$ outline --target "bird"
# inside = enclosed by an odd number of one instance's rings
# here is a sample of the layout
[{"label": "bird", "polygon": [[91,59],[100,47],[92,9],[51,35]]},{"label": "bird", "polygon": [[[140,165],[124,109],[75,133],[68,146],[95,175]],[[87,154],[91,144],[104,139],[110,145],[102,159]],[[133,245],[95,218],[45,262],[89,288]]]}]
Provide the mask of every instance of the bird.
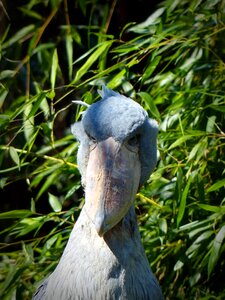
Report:
[{"label": "bird", "polygon": [[134,202],[135,196],[139,189],[148,179],[156,165],[157,159],[157,140],[158,126],[156,121],[149,118],[147,112],[134,100],[103,86],[100,92],[101,99],[89,106],[85,111],[81,120],[72,125],[71,130],[79,142],[77,157],[77,162],[81,175],[81,179],[85,192],[85,200],[84,205],[70,235],[69,239],[57,267],[49,277],[43,281],[33,296],[32,300],[153,300],[163,300],[164,298],[158,282],[150,267],[142,244],[136,216]]}]

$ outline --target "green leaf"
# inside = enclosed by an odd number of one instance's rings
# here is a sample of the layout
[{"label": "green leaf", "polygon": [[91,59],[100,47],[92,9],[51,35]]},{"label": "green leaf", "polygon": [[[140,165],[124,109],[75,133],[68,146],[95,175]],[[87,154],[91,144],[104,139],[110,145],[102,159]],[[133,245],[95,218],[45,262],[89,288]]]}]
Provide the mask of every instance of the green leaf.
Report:
[{"label": "green leaf", "polygon": [[56,78],[57,74],[58,62],[58,58],[57,49],[55,49],[53,53],[52,61],[51,74],[50,80],[51,82],[51,89],[54,90],[55,86]]},{"label": "green leaf", "polygon": [[0,219],[9,219],[24,218],[29,216],[32,215],[32,212],[28,210],[26,210],[20,209],[22,210],[14,210],[2,213],[0,213]]},{"label": "green leaf", "polygon": [[28,35],[33,31],[34,31],[35,27],[32,23],[31,25],[29,25],[21,29],[14,34],[9,40],[2,44],[2,49],[4,49],[8,47],[10,47],[17,42],[23,38]]},{"label": "green leaf", "polygon": [[185,263],[180,260],[178,260],[174,266],[173,270],[176,271],[182,268],[184,264]]},{"label": "green leaf", "polygon": [[20,166],[20,159],[18,154],[15,148],[11,146],[9,148],[9,152],[12,159],[16,164],[19,168]]},{"label": "green leaf", "polygon": [[14,170],[19,169],[20,171],[21,168],[30,164],[29,162],[25,162],[27,163],[22,163],[18,166],[19,165],[10,168],[4,169],[0,169],[0,174],[2,174],[13,171]]},{"label": "green leaf", "polygon": [[108,83],[107,87],[111,89],[113,89],[120,85],[124,80],[124,75],[126,74],[126,70],[124,69],[120,71],[117,75],[113,77],[111,81]]},{"label": "green leaf", "polygon": [[170,150],[179,146],[184,143],[188,140],[194,137],[191,135],[185,135],[179,138],[173,143],[172,143],[168,149],[169,150]]},{"label": "green leaf", "polygon": [[219,189],[220,189],[220,188],[225,186],[225,178],[223,179],[218,181],[207,189],[206,191],[207,193],[215,191]]},{"label": "green leaf", "polygon": [[0,80],[6,79],[7,78],[11,78],[15,75],[15,71],[13,70],[5,70],[1,72],[0,75]]},{"label": "green leaf", "polygon": [[112,40],[108,41],[107,41],[100,44],[99,46],[90,56],[84,64],[77,72],[75,78],[71,83],[72,84],[74,84],[81,79],[82,76],[87,73],[87,72],[95,61],[102,55],[104,51],[105,51],[111,46],[114,41]]},{"label": "green leaf", "polygon": [[[24,264],[19,267],[15,264],[11,264],[7,275],[3,282],[1,284],[0,289],[0,293],[1,299],[13,299],[11,293],[13,288],[18,282],[22,275],[24,271],[28,266],[29,265]],[[5,297],[6,295],[11,297],[7,298]]]},{"label": "green leaf", "polygon": [[[2,88],[1,90],[0,88],[0,109],[1,109],[3,105],[7,95],[8,95],[8,90],[6,88]],[[1,121],[1,116],[3,115],[0,115],[0,123]]]},{"label": "green leaf", "polygon": [[147,106],[152,114],[155,118],[160,119],[161,117],[159,112],[155,104],[153,99],[148,93],[144,92],[140,92],[136,94],[139,95],[144,102]]},{"label": "green leaf", "polygon": [[225,225],[223,225],[217,234],[214,240],[213,245],[211,251],[211,252],[208,263],[208,276],[209,278],[211,274],[216,265],[217,262],[220,256],[220,251],[223,241],[225,237]]},{"label": "green leaf", "polygon": [[150,63],[147,67],[142,77],[141,81],[143,82],[150,77],[159,63],[161,59],[161,56],[156,56]]},{"label": "green leaf", "polygon": [[33,99],[34,104],[33,104],[31,109],[29,113],[27,118],[29,119],[29,118],[33,117],[41,105],[42,101],[47,98],[44,97],[46,96],[45,93],[41,93],[39,94],[36,96],[35,95],[35,99]]},{"label": "green leaf", "polygon": [[180,203],[178,212],[177,221],[177,227],[179,227],[181,221],[182,221],[184,214],[186,206],[186,201],[187,197],[191,182],[192,182],[192,177],[190,176],[186,185],[182,194]]},{"label": "green leaf", "polygon": [[52,208],[55,212],[60,212],[62,209],[62,205],[60,201],[59,201],[57,197],[50,193],[48,193],[49,199],[48,198],[49,202],[49,203]]},{"label": "green leaf", "polygon": [[66,47],[68,62],[69,74],[69,78],[71,81],[73,69],[73,40],[71,35],[69,34],[67,34],[66,37]]},{"label": "green leaf", "polygon": [[45,222],[50,220],[45,218],[47,217],[43,216],[39,216],[41,217],[31,218],[25,218],[20,221],[13,230],[13,232],[12,233],[17,235],[17,237],[23,236],[36,229],[41,227]]},{"label": "green leaf", "polygon": [[29,16],[38,20],[43,20],[43,16],[42,18],[41,14],[39,14],[33,10],[24,8],[25,7],[19,7],[19,11],[20,10],[25,14],[28,16]]},{"label": "green leaf", "polygon": [[209,105],[209,107],[217,111],[222,112],[224,113],[225,111],[225,106],[221,105],[215,105],[211,104],[213,105]]},{"label": "green leaf", "polygon": [[[47,178],[39,191],[37,197],[36,195],[36,200],[40,198],[40,197],[48,188],[51,184],[53,184],[56,179],[59,175],[58,173],[59,169],[59,166],[56,165],[55,167],[57,168],[54,173],[50,174]],[[51,169],[50,171],[52,171]]]},{"label": "green leaf", "polygon": [[31,103],[27,103],[24,109],[23,117],[24,133],[26,140],[29,144],[29,142],[31,139],[34,132],[34,117],[32,114],[29,118],[28,116],[31,114],[32,108],[33,107]]},{"label": "green leaf", "polygon": [[167,224],[167,220],[164,218],[162,219],[160,219],[159,222],[159,228],[165,235],[167,232],[168,228]]},{"label": "green leaf", "polygon": [[67,199],[73,195],[75,191],[79,189],[80,188],[80,184],[76,184],[72,186],[73,187],[69,189],[65,197],[65,199]]},{"label": "green leaf", "polygon": [[219,213],[221,211],[221,207],[217,206],[210,205],[206,204],[198,204],[199,207],[207,211],[216,212],[214,213]]},{"label": "green leaf", "polygon": [[215,131],[215,127],[216,117],[214,114],[212,117],[211,115],[208,119],[206,127],[206,132],[211,133]]}]

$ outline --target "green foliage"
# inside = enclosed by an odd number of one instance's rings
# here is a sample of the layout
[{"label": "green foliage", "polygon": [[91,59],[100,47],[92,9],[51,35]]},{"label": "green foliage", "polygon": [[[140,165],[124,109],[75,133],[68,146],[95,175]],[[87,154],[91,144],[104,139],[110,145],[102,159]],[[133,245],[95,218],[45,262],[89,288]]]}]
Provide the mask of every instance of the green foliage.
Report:
[{"label": "green foliage", "polygon": [[[159,280],[167,299],[225,299],[224,285],[225,255],[225,222],[224,133],[225,91],[224,60],[225,1],[221,0],[212,1],[186,0],[178,1],[165,0],[147,20],[139,24],[128,23],[118,37],[107,33],[109,18],[104,19],[99,10],[100,5],[106,16],[110,16],[110,7],[93,1],[87,2],[81,0],[76,3],[81,13],[88,18],[88,24],[76,25],[70,23],[66,1],[29,1],[26,5],[19,7],[24,22],[16,30],[7,25],[1,39],[0,110],[0,182],[4,199],[4,210],[0,215],[1,228],[0,299],[30,299],[36,285],[54,269],[63,250],[74,222],[82,206],[83,200],[80,178],[76,163],[77,144],[68,127],[79,118],[84,108],[72,106],[71,99],[80,99],[90,104],[97,100],[97,87],[103,83],[133,98],[143,106],[152,118],[158,119],[160,129],[158,140],[159,158],[156,170],[137,196],[136,205],[144,246],[151,265]],[[25,208],[17,205],[17,201],[8,204],[4,191],[15,189],[14,184],[23,181],[29,194]],[[56,36],[50,35],[48,29],[63,9],[64,22],[59,27]],[[63,55],[66,61],[66,68],[61,54],[60,42],[64,45]],[[21,190],[14,196],[20,198]],[[125,34],[129,35],[129,39],[125,41]],[[45,7],[45,14],[40,13]]]}]

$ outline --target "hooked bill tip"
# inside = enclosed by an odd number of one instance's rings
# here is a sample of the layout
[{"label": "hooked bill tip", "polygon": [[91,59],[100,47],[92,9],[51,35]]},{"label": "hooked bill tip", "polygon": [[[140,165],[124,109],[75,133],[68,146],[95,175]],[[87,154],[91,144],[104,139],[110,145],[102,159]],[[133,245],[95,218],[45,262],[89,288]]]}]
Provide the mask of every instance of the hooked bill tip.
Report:
[{"label": "hooked bill tip", "polygon": [[107,230],[105,225],[104,222],[104,217],[102,216],[97,216],[94,221],[94,225],[97,232],[100,237],[102,237]]}]

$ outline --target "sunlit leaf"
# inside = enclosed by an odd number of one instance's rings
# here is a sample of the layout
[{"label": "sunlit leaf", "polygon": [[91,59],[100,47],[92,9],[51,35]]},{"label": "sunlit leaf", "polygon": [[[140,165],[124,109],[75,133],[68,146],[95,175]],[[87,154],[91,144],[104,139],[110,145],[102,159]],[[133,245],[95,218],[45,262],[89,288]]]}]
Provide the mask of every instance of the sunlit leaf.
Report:
[{"label": "sunlit leaf", "polygon": [[[27,142],[29,142],[34,132],[34,117],[31,113],[33,107],[31,103],[27,103],[26,107],[24,108],[23,117],[24,134]],[[30,117],[28,116],[31,115]]]},{"label": "sunlit leaf", "polygon": [[21,210],[15,210],[9,211],[2,213],[0,213],[0,219],[9,219],[24,218],[29,216],[32,215],[32,212],[28,210],[24,210],[20,209]]},{"label": "sunlit leaf", "polygon": [[34,116],[37,111],[39,108],[40,106],[41,108],[41,104],[44,99],[46,99],[45,96],[45,94],[44,93],[40,93],[37,98],[36,96],[35,99],[33,102],[34,102],[30,111],[27,117],[28,119]]},{"label": "sunlit leaf", "polygon": [[9,148],[9,152],[12,159],[19,167],[20,165],[20,159],[18,154],[15,148],[11,146]]},{"label": "sunlit leaf", "polygon": [[142,81],[144,81],[151,76],[154,71],[159,63],[161,59],[161,56],[157,56],[153,59],[154,60],[150,62],[145,71],[142,77]]},{"label": "sunlit leaf", "polygon": [[49,203],[52,208],[55,212],[60,212],[62,209],[62,205],[58,198],[52,194],[50,193],[48,193],[49,199],[48,198],[49,202]]},{"label": "sunlit leaf", "polygon": [[4,79],[13,77],[15,75],[15,71],[11,70],[5,70],[1,72],[0,75],[0,80],[3,80]]},{"label": "sunlit leaf", "polygon": [[[46,180],[40,189],[36,197],[36,199],[39,199],[42,194],[47,190],[50,185],[54,183],[54,182],[58,176],[58,171],[53,172],[52,175],[49,171],[50,175],[47,178]],[[56,169],[59,170],[59,168],[56,164]],[[40,180],[42,179],[40,176]]]},{"label": "sunlit leaf", "polygon": [[41,217],[29,218],[25,218],[21,220],[13,230],[13,234],[16,234],[17,237],[23,236],[29,233],[30,232],[35,230],[39,228],[43,225],[45,221],[50,221],[44,217],[46,216],[39,216]]},{"label": "sunlit leaf", "polygon": [[16,34],[14,35],[8,40],[4,43],[3,43],[1,47],[3,48],[1,49],[4,49],[8,47],[10,47],[17,42],[29,34],[34,31],[35,27],[32,23],[31,25],[29,25],[23,28],[16,32]]},{"label": "sunlit leaf", "polygon": [[142,99],[149,109],[152,114],[152,116],[158,119],[160,119],[160,114],[158,110],[156,105],[155,104],[153,98],[150,96],[151,95],[145,92],[140,92],[138,93],[137,93]]},{"label": "sunlit leaf", "polygon": [[212,185],[207,189],[207,193],[215,191],[225,186],[225,178],[223,179],[222,179],[218,181]]},{"label": "sunlit leaf", "polygon": [[65,197],[65,199],[67,199],[72,196],[77,189],[80,188],[80,184],[76,184],[74,185],[73,185],[71,189],[69,189]]},{"label": "sunlit leaf", "polygon": [[221,210],[222,209],[218,206],[216,206],[205,204],[198,204],[199,207],[207,211],[216,212],[214,213],[219,213]]},{"label": "sunlit leaf", "polygon": [[50,78],[51,84],[51,89],[54,90],[55,86],[56,78],[57,74],[58,62],[58,58],[57,49],[55,49],[53,53],[52,60],[51,76]]},{"label": "sunlit leaf", "polygon": [[183,192],[181,196],[181,199],[178,212],[177,219],[177,227],[179,227],[180,223],[182,220],[185,212],[187,196],[189,191],[190,185],[192,181],[192,177],[190,176],[185,187]]},{"label": "sunlit leaf", "polygon": [[103,53],[105,51],[111,46],[114,41],[112,40],[104,42],[103,43],[99,45],[99,46],[90,56],[84,64],[76,73],[76,75],[74,79],[71,83],[72,84],[74,84],[81,79],[81,78],[89,69],[92,65]]},{"label": "sunlit leaf", "polygon": [[71,35],[69,34],[67,34],[66,37],[66,46],[68,61],[69,73],[69,77],[70,81],[72,79],[73,65],[73,40]]},{"label": "sunlit leaf", "polygon": [[187,141],[188,140],[194,137],[191,135],[185,135],[179,138],[173,143],[171,144],[168,150],[172,150],[172,149],[177,147],[181,145]]},{"label": "sunlit leaf", "polygon": [[113,89],[120,85],[123,82],[125,73],[126,73],[126,70],[124,69],[120,71],[117,75],[113,77],[111,81],[109,82],[108,87],[109,88]]}]

